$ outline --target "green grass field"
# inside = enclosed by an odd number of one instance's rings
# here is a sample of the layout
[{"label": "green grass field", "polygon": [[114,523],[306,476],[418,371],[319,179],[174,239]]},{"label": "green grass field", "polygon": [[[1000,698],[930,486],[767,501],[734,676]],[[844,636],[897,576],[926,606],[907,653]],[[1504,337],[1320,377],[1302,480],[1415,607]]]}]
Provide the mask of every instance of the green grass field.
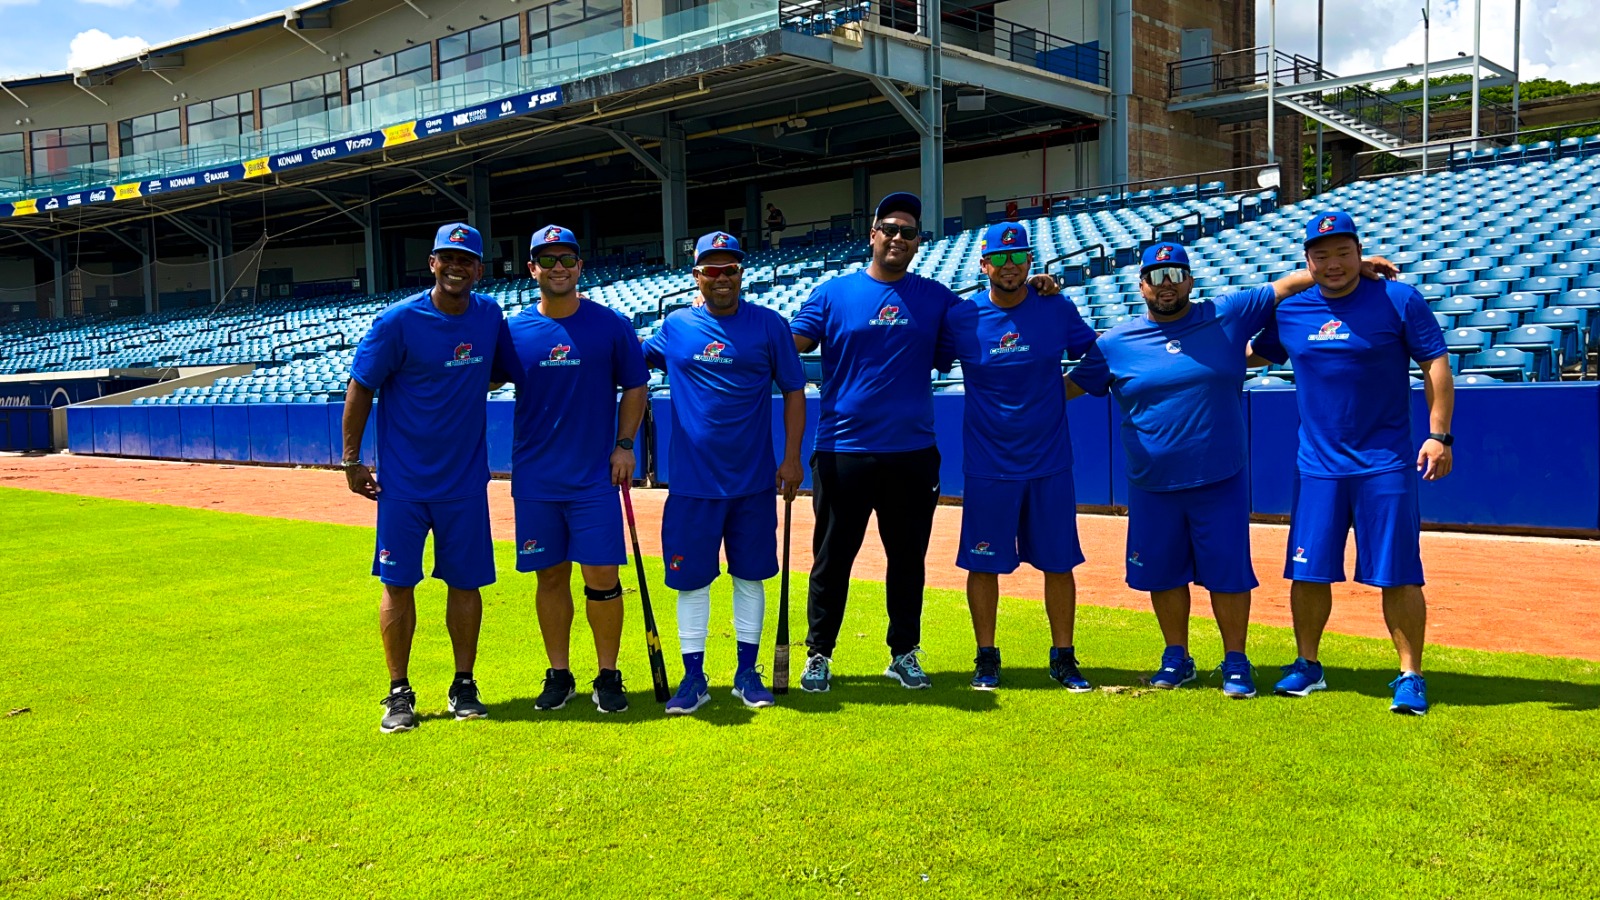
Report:
[{"label": "green grass field", "polygon": [[[1007,685],[992,695],[967,689],[972,640],[961,595],[930,590],[925,625],[933,691],[908,692],[885,682],[881,585],[858,583],[829,695],[790,694],[777,709],[749,712],[728,696],[733,650],[726,584],[717,599],[709,661],[715,701],[693,720],[667,720],[651,698],[636,595],[631,593],[623,668],[634,694],[629,714],[602,718],[587,701],[550,715],[531,708],[544,668],[528,577],[514,574],[510,544],[500,547],[501,582],[488,590],[478,674],[493,718],[464,724],[432,716],[411,734],[378,734],[385,680],[377,631],[370,530],[1,489],[0,710],[30,708],[0,721],[0,897],[994,896],[1123,897],[1596,897],[1600,888],[1600,664],[1436,648],[1428,656],[1434,713],[1418,720],[1386,712],[1393,651],[1384,642],[1335,636],[1326,648],[1332,690],[1305,700],[1225,701],[1216,689],[1071,695],[1046,680],[1043,608],[1025,600],[1001,604]],[[1136,685],[1161,650],[1152,616],[1086,606],[1080,614],[1079,652],[1096,684]],[[432,581],[419,590],[422,618],[411,675],[425,712],[440,713],[451,671],[441,586]],[[1256,628],[1251,646],[1258,662],[1284,662],[1294,654],[1286,631]],[[673,596],[656,582],[655,601],[675,680]],[[1194,653],[1204,668],[1221,658],[1213,626],[1198,620]],[[592,645],[574,656],[580,680],[593,677]],[[804,575],[795,592],[795,621],[804,621]],[[581,618],[574,650],[588,644]]]}]

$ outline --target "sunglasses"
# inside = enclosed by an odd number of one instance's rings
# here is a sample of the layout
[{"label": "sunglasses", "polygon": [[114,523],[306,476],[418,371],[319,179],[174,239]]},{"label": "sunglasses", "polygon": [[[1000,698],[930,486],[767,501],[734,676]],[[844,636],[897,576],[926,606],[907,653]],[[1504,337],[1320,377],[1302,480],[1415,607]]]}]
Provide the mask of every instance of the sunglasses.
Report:
[{"label": "sunglasses", "polygon": [[724,276],[735,277],[742,273],[742,265],[738,263],[730,263],[721,265],[704,265],[694,267],[695,273],[703,277],[714,280]]},{"label": "sunglasses", "polygon": [[1032,251],[1011,251],[987,254],[986,259],[993,268],[1000,268],[1009,263],[1019,266],[1025,266],[1029,264]]},{"label": "sunglasses", "polygon": [[536,262],[542,269],[553,269],[559,264],[568,269],[574,268],[580,261],[580,257],[573,254],[563,254],[561,255],[543,255],[536,257]]},{"label": "sunglasses", "polygon": [[1189,269],[1177,266],[1165,266],[1149,269],[1140,276],[1142,280],[1153,286],[1169,282],[1176,284],[1181,282],[1189,276]]},{"label": "sunglasses", "polygon": [[914,241],[920,239],[921,233],[917,225],[898,225],[886,222],[879,222],[876,227],[882,233],[888,237],[898,236],[907,241]]}]

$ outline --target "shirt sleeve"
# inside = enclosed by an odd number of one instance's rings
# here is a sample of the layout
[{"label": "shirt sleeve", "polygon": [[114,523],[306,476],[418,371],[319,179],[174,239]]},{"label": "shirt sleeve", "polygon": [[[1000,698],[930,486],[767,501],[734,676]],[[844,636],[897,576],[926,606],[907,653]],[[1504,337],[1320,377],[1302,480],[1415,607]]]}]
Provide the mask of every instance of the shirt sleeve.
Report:
[{"label": "shirt sleeve", "polygon": [[497,383],[505,383],[520,384],[525,371],[520,364],[511,335],[508,321],[502,318],[499,327],[492,367],[491,381]]},{"label": "shirt sleeve", "polygon": [[[1426,301],[1418,291],[1408,285],[1402,285],[1405,291],[1402,310],[1405,341],[1411,358],[1419,364],[1445,355],[1448,350],[1443,338],[1443,332]],[[1391,290],[1399,289],[1391,286]]]},{"label": "shirt sleeve", "polygon": [[791,329],[780,315],[775,314],[770,317],[770,323],[768,328],[774,379],[780,390],[785,393],[804,390],[806,383],[804,369],[794,343]]},{"label": "shirt sleeve", "polygon": [[1108,363],[1105,357],[1102,341],[1096,340],[1083,355],[1082,361],[1068,374],[1071,380],[1086,392],[1097,397],[1105,396],[1109,391],[1111,380]]},{"label": "shirt sleeve", "polygon": [[616,329],[614,359],[614,375],[615,383],[625,390],[633,389],[648,383],[649,377],[648,367],[636,335],[625,319],[618,315]]},{"label": "shirt sleeve", "polygon": [[1263,330],[1254,339],[1252,343],[1252,349],[1254,353],[1274,363],[1281,364],[1287,361],[1289,355],[1281,342],[1279,334],[1276,315],[1269,318]]},{"label": "shirt sleeve", "polygon": [[641,344],[641,350],[643,358],[647,365],[665,371],[666,365],[665,353],[667,345],[667,332],[670,322],[670,316],[661,323],[661,327]]},{"label": "shirt sleeve", "polygon": [[1277,304],[1275,288],[1269,284],[1230,293],[1216,301],[1219,314],[1234,318],[1242,326],[1241,331],[1246,334],[1253,334],[1263,329],[1274,314]]},{"label": "shirt sleeve", "polygon": [[351,378],[371,390],[376,391],[404,364],[404,345],[395,313],[387,310],[375,319],[371,327],[358,345],[351,368]]},{"label": "shirt sleeve", "polygon": [[827,284],[823,284],[814,289],[800,310],[790,321],[791,332],[807,339],[820,343],[824,333]]},{"label": "shirt sleeve", "polygon": [[1093,328],[1085,322],[1075,304],[1064,296],[1059,298],[1064,305],[1063,316],[1067,333],[1066,347],[1068,359],[1080,359],[1093,347],[1097,339],[1097,335]]}]

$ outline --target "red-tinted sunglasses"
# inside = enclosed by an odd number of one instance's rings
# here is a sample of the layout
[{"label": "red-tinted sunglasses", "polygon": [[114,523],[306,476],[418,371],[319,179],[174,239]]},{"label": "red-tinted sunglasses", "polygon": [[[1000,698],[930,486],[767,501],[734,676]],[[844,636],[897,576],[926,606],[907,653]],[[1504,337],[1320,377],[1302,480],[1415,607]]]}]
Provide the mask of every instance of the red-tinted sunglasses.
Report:
[{"label": "red-tinted sunglasses", "polygon": [[730,277],[738,276],[742,271],[742,265],[738,263],[730,263],[721,265],[708,265],[696,266],[694,270],[697,274],[710,279],[716,279],[726,275]]}]

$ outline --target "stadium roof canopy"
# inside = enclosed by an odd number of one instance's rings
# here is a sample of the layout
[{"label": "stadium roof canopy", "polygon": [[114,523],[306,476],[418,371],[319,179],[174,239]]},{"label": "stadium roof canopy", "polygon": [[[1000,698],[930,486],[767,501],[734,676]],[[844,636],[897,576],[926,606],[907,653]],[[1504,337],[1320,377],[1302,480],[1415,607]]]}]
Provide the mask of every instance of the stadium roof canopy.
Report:
[{"label": "stadium roof canopy", "polygon": [[302,17],[343,5],[350,0],[308,0],[283,9],[214,29],[148,47],[132,55],[96,66],[78,70],[68,70],[19,76],[0,80],[6,87],[21,87],[70,81],[81,75],[97,75],[108,77],[139,67],[149,59],[178,54],[192,47],[269,27],[294,27],[303,29],[311,27],[301,22]]}]

